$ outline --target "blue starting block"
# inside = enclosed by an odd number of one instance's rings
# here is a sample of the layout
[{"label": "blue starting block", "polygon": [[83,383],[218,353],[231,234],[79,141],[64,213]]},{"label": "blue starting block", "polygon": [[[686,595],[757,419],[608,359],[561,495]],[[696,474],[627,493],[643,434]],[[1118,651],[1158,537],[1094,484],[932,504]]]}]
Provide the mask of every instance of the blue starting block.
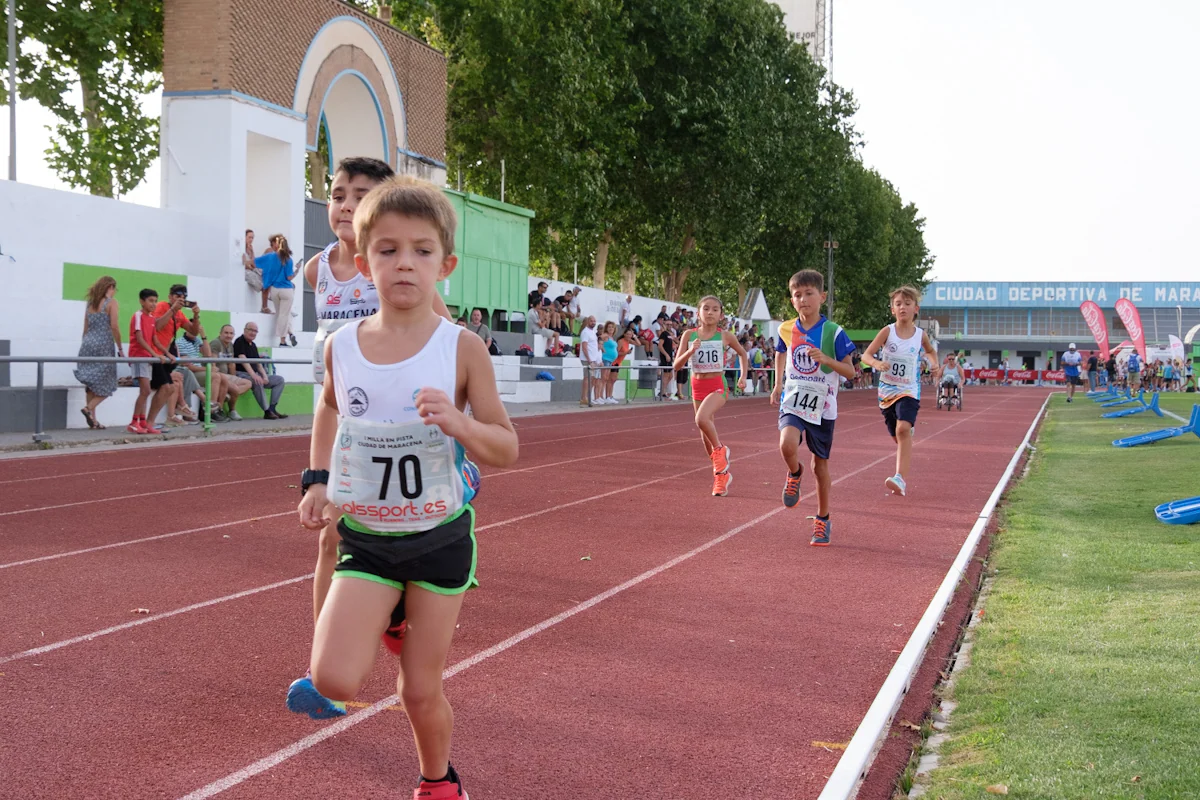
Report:
[{"label": "blue starting block", "polygon": [[1189,498],[1173,501],[1160,505],[1155,510],[1155,514],[1160,521],[1169,524],[1191,524],[1200,522],[1200,497]]},{"label": "blue starting block", "polygon": [[1116,399],[1120,396],[1115,387],[1110,387],[1104,390],[1088,391],[1085,396],[1098,402],[1103,400]]},{"label": "blue starting block", "polygon": [[1113,445],[1117,447],[1132,447],[1178,437],[1188,434],[1194,434],[1200,439],[1200,404],[1194,406],[1188,424],[1184,426],[1153,431],[1113,441]]},{"label": "blue starting block", "polygon": [[1144,401],[1144,392],[1140,392],[1137,401],[1140,405],[1136,407],[1123,409],[1102,414],[1102,418],[1118,418],[1135,415],[1147,411],[1151,411],[1160,417],[1165,416],[1159,407],[1159,393],[1153,392],[1151,401],[1148,405]]}]

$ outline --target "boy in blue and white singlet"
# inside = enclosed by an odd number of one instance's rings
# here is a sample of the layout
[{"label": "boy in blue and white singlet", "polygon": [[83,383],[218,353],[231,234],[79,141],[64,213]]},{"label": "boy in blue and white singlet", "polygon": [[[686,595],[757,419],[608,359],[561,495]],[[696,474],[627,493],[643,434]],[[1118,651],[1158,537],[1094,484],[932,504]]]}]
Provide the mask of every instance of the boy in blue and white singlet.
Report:
[{"label": "boy in blue and white singlet", "polygon": [[[328,207],[329,225],[337,239],[308,261],[304,268],[305,281],[313,288],[318,330],[315,340],[313,360],[314,384],[323,385],[325,340],[335,331],[348,323],[375,315],[380,307],[378,294],[369,274],[362,274],[355,265],[356,241],[353,222],[357,208],[370,190],[395,176],[392,169],[386,162],[366,157],[354,157],[341,160],[334,174]],[[319,616],[332,583],[339,539],[337,527],[338,513],[331,512],[330,522],[320,536],[313,585],[313,625]],[[294,682],[288,692],[288,708],[321,718],[344,715],[344,709],[317,696],[307,676]],[[394,611],[384,642],[397,656],[402,646],[405,627],[402,601]],[[434,311],[448,320],[453,320],[439,294],[434,293],[432,304]],[[323,392],[317,396],[315,414],[324,406],[324,396]]]},{"label": "boy in blue and white singlet", "polygon": [[449,758],[453,715],[442,689],[442,672],[465,592],[476,584],[475,512],[470,504],[480,480],[466,453],[488,466],[506,466],[517,460],[518,440],[498,395],[490,357],[481,339],[439,316],[432,307],[437,283],[453,272],[456,215],[447,198],[433,185],[407,177],[380,185],[365,197],[354,218],[357,271],[371,278],[379,297],[378,313],[343,326],[326,340],[323,400],[314,417],[310,462],[300,481],[305,494],[299,508],[301,525],[316,531],[328,525],[331,504],[342,517],[337,529],[341,539],[333,583],[317,621],[311,659],[311,681],[319,696],[343,703],[354,698],[372,670],[380,640],[402,595],[409,624],[399,662],[398,692],[413,730],[421,773],[414,797],[432,800],[467,798]]},{"label": "boy in blue and white singlet", "polygon": [[856,348],[842,327],[821,315],[820,309],[826,298],[823,275],[815,270],[803,270],[793,275],[789,282],[790,300],[799,316],[782,324],[778,331],[775,363],[776,379],[770,403],[780,406],[779,426],[779,449],[788,469],[783,492],[783,504],[793,508],[800,500],[800,482],[802,471],[799,455],[800,442],[804,439],[812,456],[811,466],[817,486],[817,504],[811,546],[828,546],[830,542],[830,497],[831,481],[828,464],[837,414],[837,396],[840,382],[855,377],[852,355]]},{"label": "boy in blue and white singlet", "polygon": [[896,473],[885,480],[885,486],[894,494],[901,496],[906,494],[905,476],[911,464],[912,435],[919,409],[921,385],[920,378],[922,361],[927,360],[936,381],[942,373],[935,350],[926,332],[916,326],[921,294],[912,286],[902,286],[891,293],[890,307],[896,322],[881,329],[868,347],[862,361],[879,371],[878,398],[888,431],[897,445]]}]

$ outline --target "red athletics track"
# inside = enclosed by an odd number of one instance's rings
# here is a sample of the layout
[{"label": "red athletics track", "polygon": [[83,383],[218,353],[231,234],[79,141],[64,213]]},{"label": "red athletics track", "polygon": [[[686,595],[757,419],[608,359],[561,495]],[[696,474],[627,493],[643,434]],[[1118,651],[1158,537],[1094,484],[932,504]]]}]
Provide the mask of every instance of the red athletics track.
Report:
[{"label": "red athletics track", "polygon": [[[910,497],[888,498],[881,482],[891,472],[893,451],[870,392],[843,393],[834,452],[833,547],[809,548],[812,481],[806,474],[800,508],[783,510],[775,412],[762,398],[732,402],[717,420],[733,456],[731,495],[716,499],[688,405],[674,404],[518,420],[522,457],[511,470],[486,470],[478,509],[481,589],[468,596],[448,665],[455,674],[445,684],[456,713],[454,759],[473,798],[603,798],[643,793],[669,798],[816,797],[841,753],[814,743],[847,743],[1045,397],[1043,392],[972,387],[966,413],[925,410],[918,426]],[[314,537],[295,523],[296,476],[307,460],[305,436],[0,461],[0,598],[7,622],[0,633],[0,679],[8,720],[0,737],[0,797],[245,798],[408,797],[417,766],[402,712],[387,701],[394,691],[395,662],[384,651],[351,716],[322,724],[286,712],[283,694],[308,663]]]}]

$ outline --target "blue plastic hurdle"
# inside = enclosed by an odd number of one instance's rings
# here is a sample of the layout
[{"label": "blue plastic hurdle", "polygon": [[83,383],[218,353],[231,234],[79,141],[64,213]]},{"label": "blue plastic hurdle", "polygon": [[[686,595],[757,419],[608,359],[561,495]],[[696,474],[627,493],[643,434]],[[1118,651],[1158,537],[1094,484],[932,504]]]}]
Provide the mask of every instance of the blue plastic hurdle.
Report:
[{"label": "blue plastic hurdle", "polygon": [[1112,444],[1117,447],[1132,447],[1182,436],[1191,433],[1200,438],[1200,404],[1193,406],[1192,414],[1187,425],[1179,427],[1158,430],[1116,440]]},{"label": "blue plastic hurdle", "polygon": [[1134,398],[1127,387],[1123,396],[1119,396],[1116,400],[1100,403],[1102,408],[1115,407],[1132,403],[1139,402],[1141,396],[1144,390],[1139,390],[1139,398]]},{"label": "blue plastic hurdle", "polygon": [[1156,517],[1161,521],[1168,524],[1190,524],[1200,522],[1200,497],[1194,497],[1173,501],[1160,505],[1155,509]]},{"label": "blue plastic hurdle", "polygon": [[1151,401],[1148,405],[1144,401],[1144,392],[1139,392],[1139,396],[1136,401],[1141,405],[1133,408],[1128,408],[1102,414],[1102,418],[1118,418],[1135,415],[1150,410],[1160,417],[1165,416],[1159,407],[1159,393],[1153,392]]}]

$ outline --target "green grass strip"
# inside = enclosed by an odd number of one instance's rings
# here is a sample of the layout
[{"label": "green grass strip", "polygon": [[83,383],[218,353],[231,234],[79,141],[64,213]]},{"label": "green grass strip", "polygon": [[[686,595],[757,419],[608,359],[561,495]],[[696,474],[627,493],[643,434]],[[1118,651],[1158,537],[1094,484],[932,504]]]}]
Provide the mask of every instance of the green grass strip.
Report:
[{"label": "green grass strip", "polygon": [[[1079,397],[1072,405],[1055,396],[1027,475],[1008,497],[990,563],[997,573],[984,615],[976,629],[970,667],[961,673],[951,699],[958,701],[941,754],[941,766],[930,775],[927,798],[988,798],[987,786],[1003,785],[1016,798],[1200,798],[1200,525],[1172,526],[1159,523],[1152,512],[1159,503],[1200,494],[1200,439],[1191,435],[1131,449],[1113,448],[1112,439],[1183,423],[1146,413],[1118,420],[1101,419],[1098,405]],[[1164,395],[1161,406],[1187,418],[1197,394]]]}]

